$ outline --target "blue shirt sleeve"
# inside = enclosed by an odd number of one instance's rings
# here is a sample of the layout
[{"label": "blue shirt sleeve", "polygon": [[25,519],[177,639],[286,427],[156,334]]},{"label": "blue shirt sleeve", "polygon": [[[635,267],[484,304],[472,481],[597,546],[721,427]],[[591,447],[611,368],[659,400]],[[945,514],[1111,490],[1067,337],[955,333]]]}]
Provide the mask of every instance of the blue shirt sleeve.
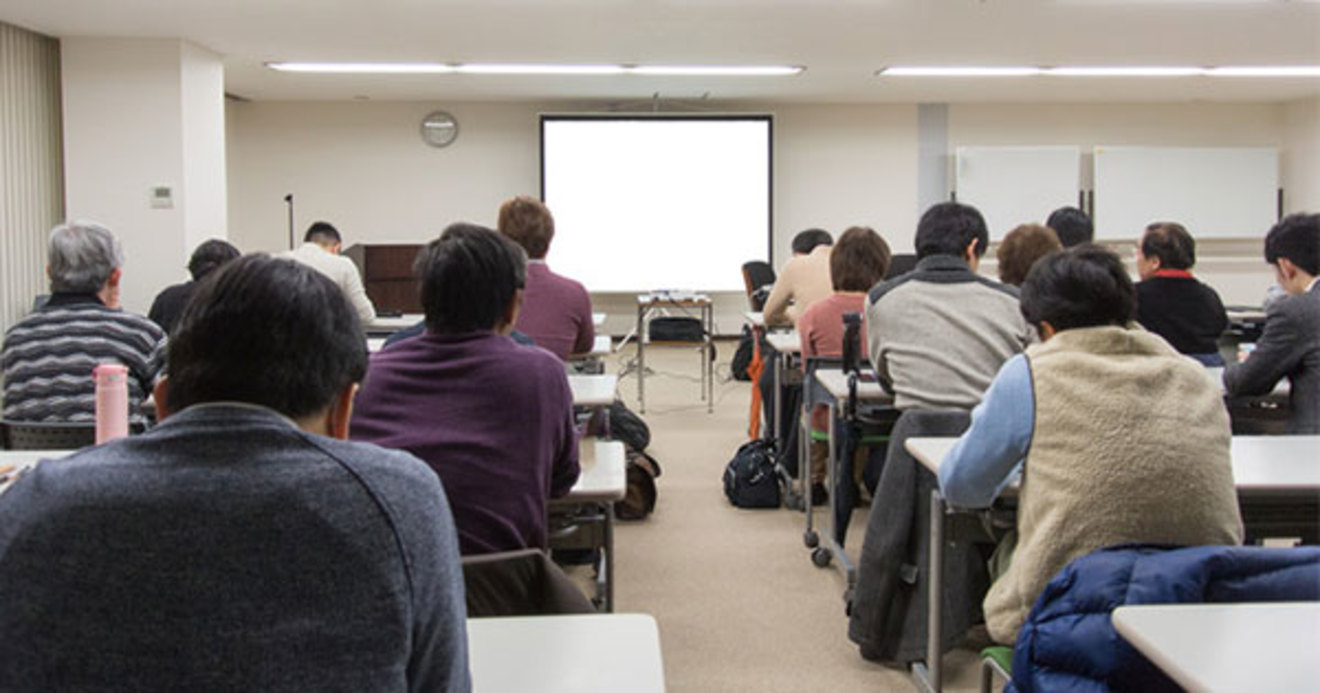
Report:
[{"label": "blue shirt sleeve", "polygon": [[969,429],[962,435],[942,461],[938,474],[941,491],[949,503],[955,506],[969,508],[988,507],[1004,488],[1017,479],[1031,442],[1034,426],[1034,394],[1028,362],[1021,353],[1006,361],[987,390],[981,403],[974,408]]}]

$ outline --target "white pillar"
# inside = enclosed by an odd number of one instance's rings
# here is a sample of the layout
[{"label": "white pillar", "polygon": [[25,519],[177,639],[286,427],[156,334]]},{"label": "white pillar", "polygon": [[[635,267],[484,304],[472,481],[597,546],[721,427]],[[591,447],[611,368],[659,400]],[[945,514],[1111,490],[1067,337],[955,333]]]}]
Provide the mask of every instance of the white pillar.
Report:
[{"label": "white pillar", "polygon": [[71,219],[86,218],[106,224],[121,238],[127,255],[121,292],[124,308],[144,314],[156,294],[167,285],[187,279],[185,264],[195,245],[210,237],[227,238],[223,66],[218,54],[178,39],[130,39],[68,38],[61,40],[66,215]]}]

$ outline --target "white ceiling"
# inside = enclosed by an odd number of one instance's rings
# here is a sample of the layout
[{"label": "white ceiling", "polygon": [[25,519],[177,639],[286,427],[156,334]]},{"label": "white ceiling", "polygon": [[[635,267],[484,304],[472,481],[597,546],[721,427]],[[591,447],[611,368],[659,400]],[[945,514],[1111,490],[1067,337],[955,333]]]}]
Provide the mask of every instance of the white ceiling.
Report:
[{"label": "white ceiling", "polygon": [[[0,20],[53,36],[167,37],[191,40],[224,56],[228,92],[254,101],[302,99],[608,101],[708,98],[717,102],[872,102],[1292,100],[1320,94],[1320,78],[1073,78],[1051,77],[959,79],[875,77],[874,71],[886,65],[1320,65],[1320,2],[1309,0],[269,0],[0,0]],[[799,76],[742,78],[619,76],[612,77],[410,76],[360,76],[275,73],[262,65],[266,61],[392,61],[683,64],[789,64],[807,67]]]}]

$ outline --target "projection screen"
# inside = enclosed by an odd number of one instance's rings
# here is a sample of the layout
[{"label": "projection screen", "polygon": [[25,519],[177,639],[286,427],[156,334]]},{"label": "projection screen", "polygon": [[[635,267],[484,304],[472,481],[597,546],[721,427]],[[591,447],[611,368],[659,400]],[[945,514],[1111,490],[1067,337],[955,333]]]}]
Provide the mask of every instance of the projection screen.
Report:
[{"label": "projection screen", "polygon": [[712,291],[743,291],[740,266],[749,259],[769,260],[771,229],[771,158],[772,121],[769,115],[735,116],[542,115],[541,120],[541,194],[555,218],[556,232],[547,260],[554,271],[580,281],[592,292],[642,292],[657,289]]}]

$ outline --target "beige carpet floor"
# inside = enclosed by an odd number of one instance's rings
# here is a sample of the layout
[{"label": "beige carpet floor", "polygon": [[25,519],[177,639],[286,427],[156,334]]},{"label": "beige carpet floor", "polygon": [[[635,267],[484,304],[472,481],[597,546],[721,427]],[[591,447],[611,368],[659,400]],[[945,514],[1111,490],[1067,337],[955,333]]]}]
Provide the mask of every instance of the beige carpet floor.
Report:
[{"label": "beige carpet floor", "polygon": [[[713,691],[913,691],[908,672],[864,661],[846,635],[842,573],[835,568],[815,568],[802,541],[803,514],[786,510],[740,510],[729,505],[722,492],[721,477],[724,466],[746,437],[751,384],[726,379],[735,342],[720,342],[713,414],[700,400],[698,356],[693,349],[669,347],[648,349],[647,405],[644,417],[653,432],[650,451],[663,466],[657,510],[648,520],[620,524],[616,537],[617,611],[651,613],[659,623],[668,690],[678,693]],[[968,649],[946,655],[947,690],[976,690],[976,655]],[[864,510],[856,511],[847,544],[854,559],[860,547],[866,519]],[[620,396],[637,411],[636,375],[628,375],[620,381]],[[631,346],[608,363],[612,373],[633,355]]]}]

